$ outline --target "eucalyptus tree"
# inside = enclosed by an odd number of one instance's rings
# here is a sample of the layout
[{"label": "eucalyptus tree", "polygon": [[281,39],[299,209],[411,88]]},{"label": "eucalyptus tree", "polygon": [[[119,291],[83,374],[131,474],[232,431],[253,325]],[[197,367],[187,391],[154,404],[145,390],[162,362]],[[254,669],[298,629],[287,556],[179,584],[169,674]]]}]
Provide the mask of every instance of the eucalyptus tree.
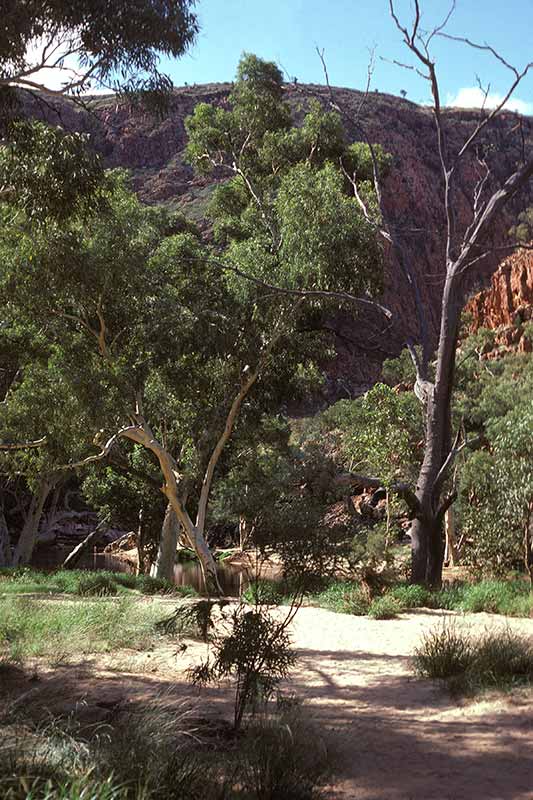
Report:
[{"label": "eucalyptus tree", "polygon": [[[371,299],[382,286],[382,251],[374,230],[368,224],[355,198],[349,195],[345,167],[357,173],[359,190],[377,218],[378,214],[375,192],[371,183],[372,163],[367,145],[346,141],[340,116],[334,112],[325,112],[317,101],[312,101],[299,125],[285,100],[282,76],[277,66],[246,53],[239,64],[233,90],[226,105],[199,104],[185,123],[189,138],[186,155],[197,171],[205,173],[213,172],[227,179],[215,188],[208,210],[217,247],[219,269],[234,277],[232,283],[243,296],[252,284],[283,297],[304,297],[310,301],[340,301],[353,304],[353,308],[368,307],[387,317],[389,312]],[[378,146],[373,151],[382,171],[387,170],[389,159]]]},{"label": "eucalyptus tree", "polygon": [[[312,333],[297,330],[303,311],[301,298],[286,300],[266,296],[258,288],[241,299],[226,283],[220,270],[210,263],[210,253],[185,221],[159,209],[144,208],[116,178],[107,196],[108,213],[65,225],[57,223],[28,233],[16,226],[2,230],[2,292],[7,299],[6,328],[38,331],[42,352],[34,355],[50,372],[45,385],[50,409],[38,417],[32,405],[19,402],[37,367],[13,360],[14,375],[3,397],[12,421],[4,427],[4,448],[31,429],[37,452],[61,451],[53,466],[55,471],[77,470],[108,457],[124,442],[144,447],[160,468],[163,493],[190,546],[198,553],[209,589],[218,589],[214,560],[205,541],[207,508],[216,468],[238,421],[252,424],[261,409],[295,394],[306,362],[318,351]],[[78,439],[66,460],[67,435],[61,443],[60,422],[51,424],[62,411],[55,399],[54,381],[65,383],[67,399],[71,395]],[[250,397],[252,387],[260,381],[261,390]]]},{"label": "eucalyptus tree", "polygon": [[45,108],[50,116],[50,102],[62,97],[81,104],[87,92],[104,89],[160,107],[168,101],[172,87],[170,79],[158,70],[161,56],[175,58],[183,55],[195,40],[198,30],[198,21],[194,11],[194,0],[117,0],[7,0],[2,5],[2,24],[0,28],[0,201],[18,202],[33,220],[56,214],[63,218],[78,210],[80,205],[89,203],[103,178],[102,164],[87,150],[85,136],[28,119],[28,100]]},{"label": "eucalyptus tree", "polygon": [[37,90],[53,95],[76,95],[90,90],[106,88],[111,91],[127,88],[152,88],[169,85],[158,69],[161,56],[175,58],[181,56],[194,41],[198,30],[198,22],[194,10],[194,0],[160,0],[154,3],[148,0],[27,0],[5,0],[2,9],[2,27],[0,33],[0,89],[4,103],[14,88],[29,92]]}]

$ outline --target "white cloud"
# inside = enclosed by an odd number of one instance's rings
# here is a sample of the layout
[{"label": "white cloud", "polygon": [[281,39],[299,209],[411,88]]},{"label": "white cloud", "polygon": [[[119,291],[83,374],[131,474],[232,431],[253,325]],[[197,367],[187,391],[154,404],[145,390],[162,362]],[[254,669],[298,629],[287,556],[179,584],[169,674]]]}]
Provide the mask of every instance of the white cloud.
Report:
[{"label": "white cloud", "polygon": [[[486,98],[484,92],[478,87],[465,87],[460,89],[455,96],[451,94],[447,95],[446,105],[463,108],[479,108],[483,107],[491,109],[499,105],[503,101],[503,96],[494,92],[489,92]],[[507,110],[514,111],[524,115],[533,115],[533,103],[527,102],[519,98],[511,97],[504,106]]]}]

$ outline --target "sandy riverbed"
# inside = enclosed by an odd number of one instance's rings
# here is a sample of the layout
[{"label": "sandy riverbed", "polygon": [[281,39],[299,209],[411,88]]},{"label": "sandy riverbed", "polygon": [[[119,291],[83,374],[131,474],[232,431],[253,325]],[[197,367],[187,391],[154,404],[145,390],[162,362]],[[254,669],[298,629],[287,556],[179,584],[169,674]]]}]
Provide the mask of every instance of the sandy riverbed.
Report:
[{"label": "sandy riverbed", "polygon": [[[332,752],[334,777],[325,795],[332,800],[528,800],[533,800],[533,691],[520,690],[512,694],[488,697],[480,701],[457,703],[439,686],[413,677],[409,659],[425,631],[442,622],[444,617],[456,617],[456,623],[479,631],[497,625],[509,625],[533,637],[533,620],[512,620],[485,614],[459,616],[450,612],[420,610],[386,622],[343,615],[316,608],[302,608],[293,623],[293,638],[299,657],[290,688],[305,700],[305,706]],[[23,676],[7,689],[12,698],[29,691],[33,707],[41,703],[53,713],[64,713],[83,701],[83,712],[92,721],[103,721],[115,705],[147,699],[162,692],[180,702],[195,695],[185,677],[185,669],[205,654],[205,646],[192,642],[184,654],[169,644],[146,653],[125,652],[85,659],[43,671],[37,684],[28,684]],[[231,715],[230,692],[209,688],[198,707],[213,714]]]}]

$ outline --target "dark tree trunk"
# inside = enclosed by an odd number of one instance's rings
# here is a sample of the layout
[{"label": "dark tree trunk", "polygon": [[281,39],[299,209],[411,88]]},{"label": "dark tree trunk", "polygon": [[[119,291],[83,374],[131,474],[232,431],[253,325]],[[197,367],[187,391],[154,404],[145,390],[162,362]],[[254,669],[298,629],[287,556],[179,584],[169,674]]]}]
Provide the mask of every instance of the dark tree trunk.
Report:
[{"label": "dark tree trunk", "polygon": [[419,507],[411,529],[412,541],[412,582],[434,587],[441,585],[445,546],[443,521],[444,517],[442,493],[445,476],[445,465],[452,447],[451,406],[459,323],[462,304],[461,292],[456,287],[456,280],[448,274],[443,294],[441,324],[437,357],[435,384],[427,383],[425,390],[425,405],[426,409],[424,458],[417,481],[416,491]]}]

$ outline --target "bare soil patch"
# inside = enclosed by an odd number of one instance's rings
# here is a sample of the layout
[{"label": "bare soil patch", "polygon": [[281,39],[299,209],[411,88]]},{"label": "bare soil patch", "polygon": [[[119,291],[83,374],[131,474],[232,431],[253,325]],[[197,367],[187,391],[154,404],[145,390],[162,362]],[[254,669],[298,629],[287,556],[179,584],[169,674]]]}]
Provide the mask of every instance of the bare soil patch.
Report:
[{"label": "bare soil patch", "polygon": [[[423,634],[447,617],[454,617],[457,623],[480,633],[488,627],[508,625],[533,637],[533,620],[511,619],[485,614],[459,616],[452,612],[424,610],[405,614],[398,619],[383,621],[337,614],[322,609],[302,608],[293,625],[293,638],[300,657],[289,688],[305,699],[308,712],[320,725],[332,753],[334,778],[326,790],[327,798],[363,800],[533,800],[533,691],[520,690],[506,695],[491,695],[474,702],[457,702],[440,686],[413,677],[409,659]],[[205,655],[205,645],[190,641],[184,653],[176,644],[165,644],[147,652],[125,651],[47,667],[37,665],[2,673],[0,684],[0,703],[19,703],[32,708],[32,714],[73,714],[87,725],[109,722],[123,709],[161,694],[170,702],[198,704],[198,714],[204,717],[230,716],[232,699],[229,690],[211,689],[200,693],[188,683],[185,670]]]}]

